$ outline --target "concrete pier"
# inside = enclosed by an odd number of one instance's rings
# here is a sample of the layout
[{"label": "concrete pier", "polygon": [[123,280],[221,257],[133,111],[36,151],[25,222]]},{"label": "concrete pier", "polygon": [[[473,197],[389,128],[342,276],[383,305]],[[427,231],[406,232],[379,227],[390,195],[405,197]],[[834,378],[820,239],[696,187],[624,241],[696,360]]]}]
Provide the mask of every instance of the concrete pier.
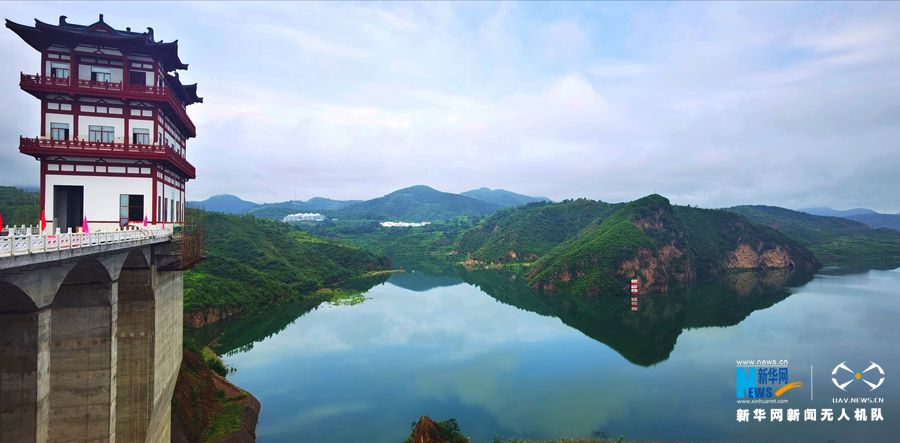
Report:
[{"label": "concrete pier", "polygon": [[0,442],[142,442],[168,442],[170,438],[171,400],[182,356],[182,272],[171,267],[172,255],[168,243],[155,242],[63,257],[32,257],[21,266],[0,266],[0,432]]}]

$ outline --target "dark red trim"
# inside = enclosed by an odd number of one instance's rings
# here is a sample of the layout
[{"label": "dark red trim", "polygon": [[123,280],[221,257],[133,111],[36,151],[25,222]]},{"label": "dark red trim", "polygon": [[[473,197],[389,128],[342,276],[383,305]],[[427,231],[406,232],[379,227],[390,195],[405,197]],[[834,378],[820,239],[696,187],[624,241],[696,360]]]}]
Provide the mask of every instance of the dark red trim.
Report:
[{"label": "dark red trim", "polygon": [[154,124],[153,129],[153,135],[154,143],[156,143],[157,144],[161,142],[158,138],[158,133],[159,117],[158,119],[159,111],[155,108],[154,108],[152,116]]},{"label": "dark red trim", "polygon": [[[110,221],[104,220],[88,220],[88,223],[119,223],[119,220]],[[129,223],[133,223],[136,224],[141,223],[144,221],[142,220],[130,220]]]},{"label": "dark red trim", "polygon": [[41,100],[41,126],[40,131],[41,137],[46,137],[46,114],[48,113],[47,104],[46,100]]},{"label": "dark red trim", "polygon": [[47,170],[47,175],[88,176],[116,177],[117,178],[151,178],[151,174],[136,174],[100,172],[69,171],[51,171]]},{"label": "dark red trim", "polygon": [[40,174],[40,210],[43,211],[45,210],[46,180],[46,166],[47,166],[45,161],[41,161]]},{"label": "dark red trim", "polygon": [[130,111],[127,102],[123,105],[124,123],[124,129],[123,140],[126,147],[130,145],[131,135],[129,129],[129,123],[130,119],[129,117]]},{"label": "dark red trim", "polygon": [[71,104],[74,110],[50,110],[48,107],[46,112],[57,114],[62,114],[73,115],[75,107],[83,105],[90,106],[123,107],[123,114],[103,113],[80,111],[80,115],[88,116],[112,118],[127,118],[135,120],[151,120],[153,117],[137,116],[130,116],[130,109],[148,109],[146,108],[132,107],[127,110],[124,108],[130,106],[126,104],[121,105],[117,104],[102,103],[98,104],[93,104],[78,102],[61,101],[52,99],[47,103]]},{"label": "dark red trim", "polygon": [[190,179],[195,178],[195,168],[183,157],[167,147],[159,145],[135,145],[127,146],[122,143],[109,143],[91,142],[80,140],[55,140],[20,137],[20,152],[37,157],[54,156],[91,157],[123,158],[139,160],[163,161],[169,164]]},{"label": "dark red trim", "polygon": [[179,117],[175,120],[180,122],[189,137],[196,137],[196,128],[192,121],[187,114],[184,106],[171,87],[148,87],[144,88],[124,87],[128,83],[96,83],[78,79],[70,75],[68,84],[63,84],[48,76],[35,76],[22,73],[20,77],[20,88],[39,98],[39,93],[56,93],[73,95],[77,93],[94,96],[117,98],[125,100],[131,99],[136,100],[161,102],[165,104]]},{"label": "dark red trim", "polygon": [[155,165],[151,167],[152,181],[152,223],[155,224],[157,223],[157,185],[158,181],[156,171],[159,169]]},{"label": "dark red trim", "polygon": [[74,140],[78,140],[79,134],[80,118],[80,107],[77,100],[77,97],[73,96],[74,102],[72,106],[73,124],[74,125],[72,139]]}]

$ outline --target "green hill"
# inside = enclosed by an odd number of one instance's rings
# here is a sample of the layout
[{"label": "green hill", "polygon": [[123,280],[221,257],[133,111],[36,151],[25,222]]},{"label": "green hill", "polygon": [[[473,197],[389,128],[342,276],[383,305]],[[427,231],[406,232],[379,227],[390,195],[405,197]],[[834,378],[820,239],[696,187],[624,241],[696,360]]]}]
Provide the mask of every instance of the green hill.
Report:
[{"label": "green hill", "polygon": [[0,215],[2,215],[4,226],[11,225],[21,225],[26,224],[33,225],[37,224],[40,217],[39,200],[39,193],[26,191],[15,187],[4,186],[0,186]]},{"label": "green hill", "polygon": [[819,216],[777,207],[756,205],[758,206],[736,206],[725,210],[742,216],[755,223],[768,226],[779,231],[796,240],[811,250],[822,263],[828,266],[837,266],[888,269],[900,265],[900,232],[887,229],[874,229],[861,222],[839,217]]},{"label": "green hill", "polygon": [[342,201],[319,197],[315,197],[307,201],[290,201],[284,202],[263,204],[251,209],[248,213],[260,218],[276,220],[282,220],[286,215],[303,212],[310,213],[329,213],[362,202],[357,200]]},{"label": "green hill", "polygon": [[594,295],[626,292],[629,278],[639,278],[641,292],[661,292],[701,278],[710,277],[731,269],[743,270],[788,268],[813,269],[819,265],[814,256],[798,243],[774,230],[752,224],[740,217],[724,211],[672,206],[664,197],[654,194],[621,206],[607,218],[584,229],[579,234],[560,245],[536,262],[528,274],[528,280],[533,286],[551,290],[561,289],[581,294]]},{"label": "green hill", "polygon": [[439,191],[427,186],[419,185],[392,192],[382,197],[355,204],[333,212],[330,215],[337,219],[418,222],[443,220],[461,216],[482,216],[495,212],[500,206],[463,196]]},{"label": "green hill", "polygon": [[547,197],[535,197],[519,194],[502,189],[492,189],[484,187],[460,193],[461,195],[496,205],[503,208],[515,207],[530,203],[550,201]]},{"label": "green hill", "polygon": [[206,258],[196,267],[184,274],[184,308],[186,312],[198,311],[208,308],[250,307],[264,305],[272,301],[335,284],[366,273],[390,268],[389,261],[358,248],[331,240],[320,239],[283,223],[257,219],[251,216],[239,216],[216,213],[203,213],[206,234],[205,241]]},{"label": "green hill", "polygon": [[889,214],[874,213],[870,214],[863,214],[848,216],[846,218],[864,223],[873,228],[885,228],[900,231],[900,214]]},{"label": "green hill", "polygon": [[239,197],[229,194],[220,194],[208,198],[202,201],[188,201],[187,206],[191,208],[195,208],[210,212],[219,212],[229,214],[243,214],[260,205],[256,203],[240,199]]},{"label": "green hill", "polygon": [[455,250],[471,259],[488,262],[533,261],[574,236],[591,223],[603,219],[620,206],[592,200],[580,199],[566,201],[559,203],[533,203],[516,208],[504,209],[488,217],[480,223],[460,236],[455,245]]}]

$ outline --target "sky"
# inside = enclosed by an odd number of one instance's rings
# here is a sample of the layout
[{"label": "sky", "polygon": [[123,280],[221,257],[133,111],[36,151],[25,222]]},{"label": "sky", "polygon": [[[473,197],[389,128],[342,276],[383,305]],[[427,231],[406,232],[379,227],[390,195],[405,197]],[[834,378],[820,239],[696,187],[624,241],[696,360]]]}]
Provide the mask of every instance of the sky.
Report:
[{"label": "sky", "polygon": [[[1,3],[0,16],[29,25],[36,18],[54,24],[62,14],[72,23],[91,24],[101,14],[116,29],[154,27],[156,39],[178,40],[180,57],[191,67],[180,74],[184,83],[196,83],[205,102],[188,107],[198,133],[188,144],[188,158],[199,170],[186,189],[192,201],[227,192],[258,203],[309,198],[366,199],[419,183],[453,193],[484,186],[557,199],[584,197],[613,202],[633,199],[656,192],[676,203],[718,208],[739,204],[768,204],[789,207],[866,207],[883,212],[900,213],[900,3],[773,2],[591,3],[392,2],[388,3],[197,2]],[[0,31],[0,113],[1,184],[36,186],[39,179],[38,162],[17,152],[18,135],[39,135],[39,102],[18,88],[18,73],[39,71],[39,54],[6,28]]]}]

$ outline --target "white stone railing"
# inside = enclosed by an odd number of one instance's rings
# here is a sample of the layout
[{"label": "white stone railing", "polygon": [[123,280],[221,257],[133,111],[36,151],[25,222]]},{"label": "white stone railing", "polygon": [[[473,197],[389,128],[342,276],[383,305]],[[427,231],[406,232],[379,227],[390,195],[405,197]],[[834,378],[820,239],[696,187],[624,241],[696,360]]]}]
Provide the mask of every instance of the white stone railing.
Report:
[{"label": "white stone railing", "polygon": [[165,228],[139,229],[118,231],[79,233],[34,234],[38,231],[32,227],[15,228],[7,229],[8,234],[0,235],[0,258],[14,256],[36,254],[96,246],[130,243],[138,241],[146,241],[169,238],[173,235],[173,227],[170,225]]}]

